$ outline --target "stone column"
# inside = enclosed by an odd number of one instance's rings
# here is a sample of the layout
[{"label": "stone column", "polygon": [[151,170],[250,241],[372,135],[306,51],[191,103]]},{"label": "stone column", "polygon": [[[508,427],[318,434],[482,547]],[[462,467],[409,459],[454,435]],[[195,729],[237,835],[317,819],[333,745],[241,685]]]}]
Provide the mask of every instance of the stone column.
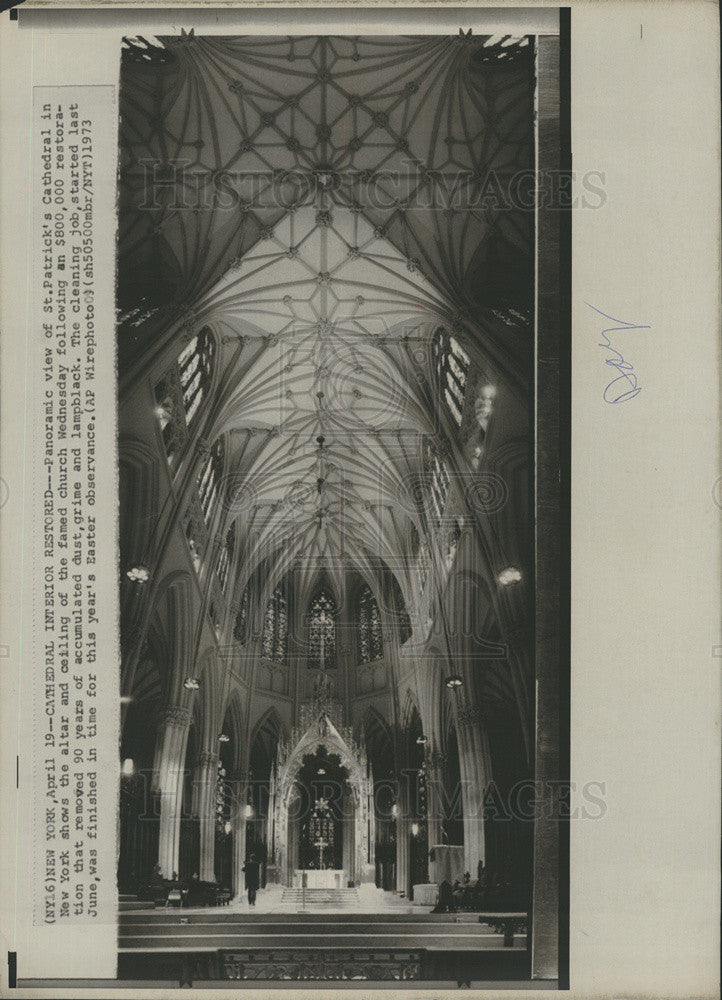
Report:
[{"label": "stone column", "polygon": [[359,818],[356,811],[353,793],[345,789],[343,795],[343,825],[342,829],[343,847],[343,855],[342,866],[345,870],[347,879],[356,879],[355,864],[355,856],[358,839],[356,827]]},{"label": "stone column", "polygon": [[275,861],[280,884],[287,885],[288,865],[288,832],[289,826],[287,801],[281,788],[277,788],[276,799],[275,844]]},{"label": "stone column", "polygon": [[229,779],[229,790],[232,797],[231,814],[231,819],[233,842],[232,867],[232,890],[234,899],[242,897],[245,889],[245,877],[242,869],[245,864],[246,848],[246,797],[247,777],[245,772],[238,772]]},{"label": "stone column", "polygon": [[474,878],[480,860],[485,862],[485,838],[483,810],[483,795],[490,779],[490,758],[488,740],[482,729],[481,710],[476,706],[458,709],[457,718],[457,732],[462,792],[464,843],[464,870],[470,872]]},{"label": "stone column", "polygon": [[[444,804],[446,792],[444,781],[446,758],[444,754],[435,749],[426,752],[425,756],[427,799],[427,825],[428,845],[429,849],[438,844],[442,844],[442,824],[444,817]],[[448,790],[450,794],[454,790]]]},{"label": "stone column", "polygon": [[408,894],[410,821],[409,814],[409,787],[407,774],[402,774],[399,786],[399,794],[397,804],[399,808],[399,814],[396,820],[397,859],[396,872],[396,888],[398,893]]},{"label": "stone column", "polygon": [[297,803],[295,812],[292,807],[289,811],[289,815],[287,823],[287,865],[286,884],[290,886],[293,885],[293,876],[299,865],[299,832],[300,821],[297,812]]},{"label": "stone column", "polygon": [[205,751],[200,754],[194,777],[196,807],[199,820],[200,865],[199,874],[201,881],[213,882],[215,878],[214,856],[215,852],[216,802],[219,757],[217,753]]},{"label": "stone column", "polygon": [[275,818],[276,772],[275,760],[271,767],[269,778],[269,792],[266,821],[266,841],[267,847],[268,865],[273,865],[274,835]]},{"label": "stone column", "polygon": [[164,713],[158,730],[156,757],[157,777],[154,781],[160,796],[159,864],[163,878],[170,878],[178,870],[179,856],[180,818],[187,743],[191,719],[190,709],[179,706],[171,706]]},{"label": "stone column", "polygon": [[368,856],[366,860],[375,873],[375,858],[376,824],[374,786],[373,768],[369,764],[368,789],[367,793],[368,825]]}]

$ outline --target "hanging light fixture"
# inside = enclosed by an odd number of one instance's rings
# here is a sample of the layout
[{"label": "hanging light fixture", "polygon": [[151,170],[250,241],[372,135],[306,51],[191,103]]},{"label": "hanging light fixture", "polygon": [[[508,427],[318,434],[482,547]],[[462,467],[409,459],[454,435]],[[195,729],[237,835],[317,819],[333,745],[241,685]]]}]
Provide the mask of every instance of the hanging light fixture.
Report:
[{"label": "hanging light fixture", "polygon": [[134,760],[130,758],[127,758],[123,760],[121,768],[121,774],[125,777],[132,777],[134,773]]},{"label": "hanging light fixture", "polygon": [[428,737],[424,735],[419,735],[416,739],[416,744],[420,745],[424,745],[428,743]]},{"label": "hanging light fixture", "polygon": [[199,680],[194,677],[187,677],[184,681],[184,688],[188,690],[198,690],[200,686]]},{"label": "hanging light fixture", "polygon": [[127,571],[126,575],[132,582],[143,583],[149,582],[150,572],[145,566],[139,565],[131,568]]},{"label": "hanging light fixture", "polygon": [[413,837],[414,837],[418,836],[419,832],[419,827],[418,823],[412,823],[411,826],[411,833]]},{"label": "hanging light fixture", "polygon": [[218,738],[220,743],[226,743],[230,742],[230,736],[227,734],[223,732],[219,734]]},{"label": "hanging light fixture", "polygon": [[503,586],[508,586],[520,582],[522,579],[522,574],[516,567],[507,567],[498,574],[497,579],[498,583]]},{"label": "hanging light fixture", "polygon": [[458,675],[452,675],[447,678],[445,682],[447,688],[451,690],[457,690],[463,686],[463,679]]}]

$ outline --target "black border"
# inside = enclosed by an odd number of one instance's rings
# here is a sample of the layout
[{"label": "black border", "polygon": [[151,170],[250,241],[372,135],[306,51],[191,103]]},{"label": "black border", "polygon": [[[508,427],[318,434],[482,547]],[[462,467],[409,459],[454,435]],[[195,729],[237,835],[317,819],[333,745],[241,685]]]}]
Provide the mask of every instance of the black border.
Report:
[{"label": "black border", "polygon": [[[571,312],[572,280],[572,212],[570,203],[560,212],[559,239],[559,264],[560,274],[559,297],[559,453],[560,489],[559,546],[560,644],[559,673],[560,679],[559,702],[559,776],[561,782],[570,781],[571,583],[571,361],[572,335]],[[563,7],[559,9],[560,171],[572,175],[571,118],[571,7]],[[559,822],[559,913],[558,922],[559,946],[558,989],[570,990],[569,936],[570,932],[570,831],[568,818]]]}]

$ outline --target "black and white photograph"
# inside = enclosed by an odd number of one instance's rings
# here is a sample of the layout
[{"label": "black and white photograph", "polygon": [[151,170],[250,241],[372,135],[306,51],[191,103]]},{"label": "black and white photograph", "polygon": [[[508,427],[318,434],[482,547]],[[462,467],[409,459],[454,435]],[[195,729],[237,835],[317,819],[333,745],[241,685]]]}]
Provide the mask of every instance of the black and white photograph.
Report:
[{"label": "black and white photograph", "polygon": [[534,34],[215,36],[189,32],[123,39],[119,107],[117,320],[121,693],[118,978],[199,980],[507,983],[557,979],[564,875],[558,822],[565,679],[563,581],[560,481],[560,355],[569,350],[561,330],[560,203],[552,181],[560,166],[559,36]]},{"label": "black and white photograph", "polygon": [[722,579],[719,4],[687,0],[516,5],[510,0],[339,5],[339,0],[14,0],[0,9],[0,997],[223,997],[252,989],[260,1000],[323,992],[324,1000],[452,996],[639,1000],[719,1000]]}]

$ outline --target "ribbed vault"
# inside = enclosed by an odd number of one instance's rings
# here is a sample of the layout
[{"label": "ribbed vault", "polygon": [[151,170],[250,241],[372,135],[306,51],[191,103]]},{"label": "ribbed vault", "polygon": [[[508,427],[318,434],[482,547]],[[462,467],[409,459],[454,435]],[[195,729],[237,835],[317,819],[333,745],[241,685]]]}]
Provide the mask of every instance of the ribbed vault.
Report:
[{"label": "ribbed vault", "polygon": [[520,288],[529,288],[534,216],[498,203],[489,193],[533,165],[530,93],[533,53],[527,40],[479,38],[197,38],[160,38],[156,53],[126,69],[121,142],[121,364],[173,322],[192,330],[208,324],[219,340],[243,345],[214,418],[211,437],[226,436],[227,514],[219,533],[236,520],[238,593],[261,566],[268,593],[291,569],[301,574],[301,591],[308,591],[322,567],[340,594],[351,567],[373,585],[385,567],[395,574],[408,605],[414,590],[409,552],[413,533],[425,535],[418,485],[424,474],[423,438],[448,452],[448,433],[439,417],[429,341],[439,324],[453,330],[474,360],[521,393],[529,372],[531,333]]}]

